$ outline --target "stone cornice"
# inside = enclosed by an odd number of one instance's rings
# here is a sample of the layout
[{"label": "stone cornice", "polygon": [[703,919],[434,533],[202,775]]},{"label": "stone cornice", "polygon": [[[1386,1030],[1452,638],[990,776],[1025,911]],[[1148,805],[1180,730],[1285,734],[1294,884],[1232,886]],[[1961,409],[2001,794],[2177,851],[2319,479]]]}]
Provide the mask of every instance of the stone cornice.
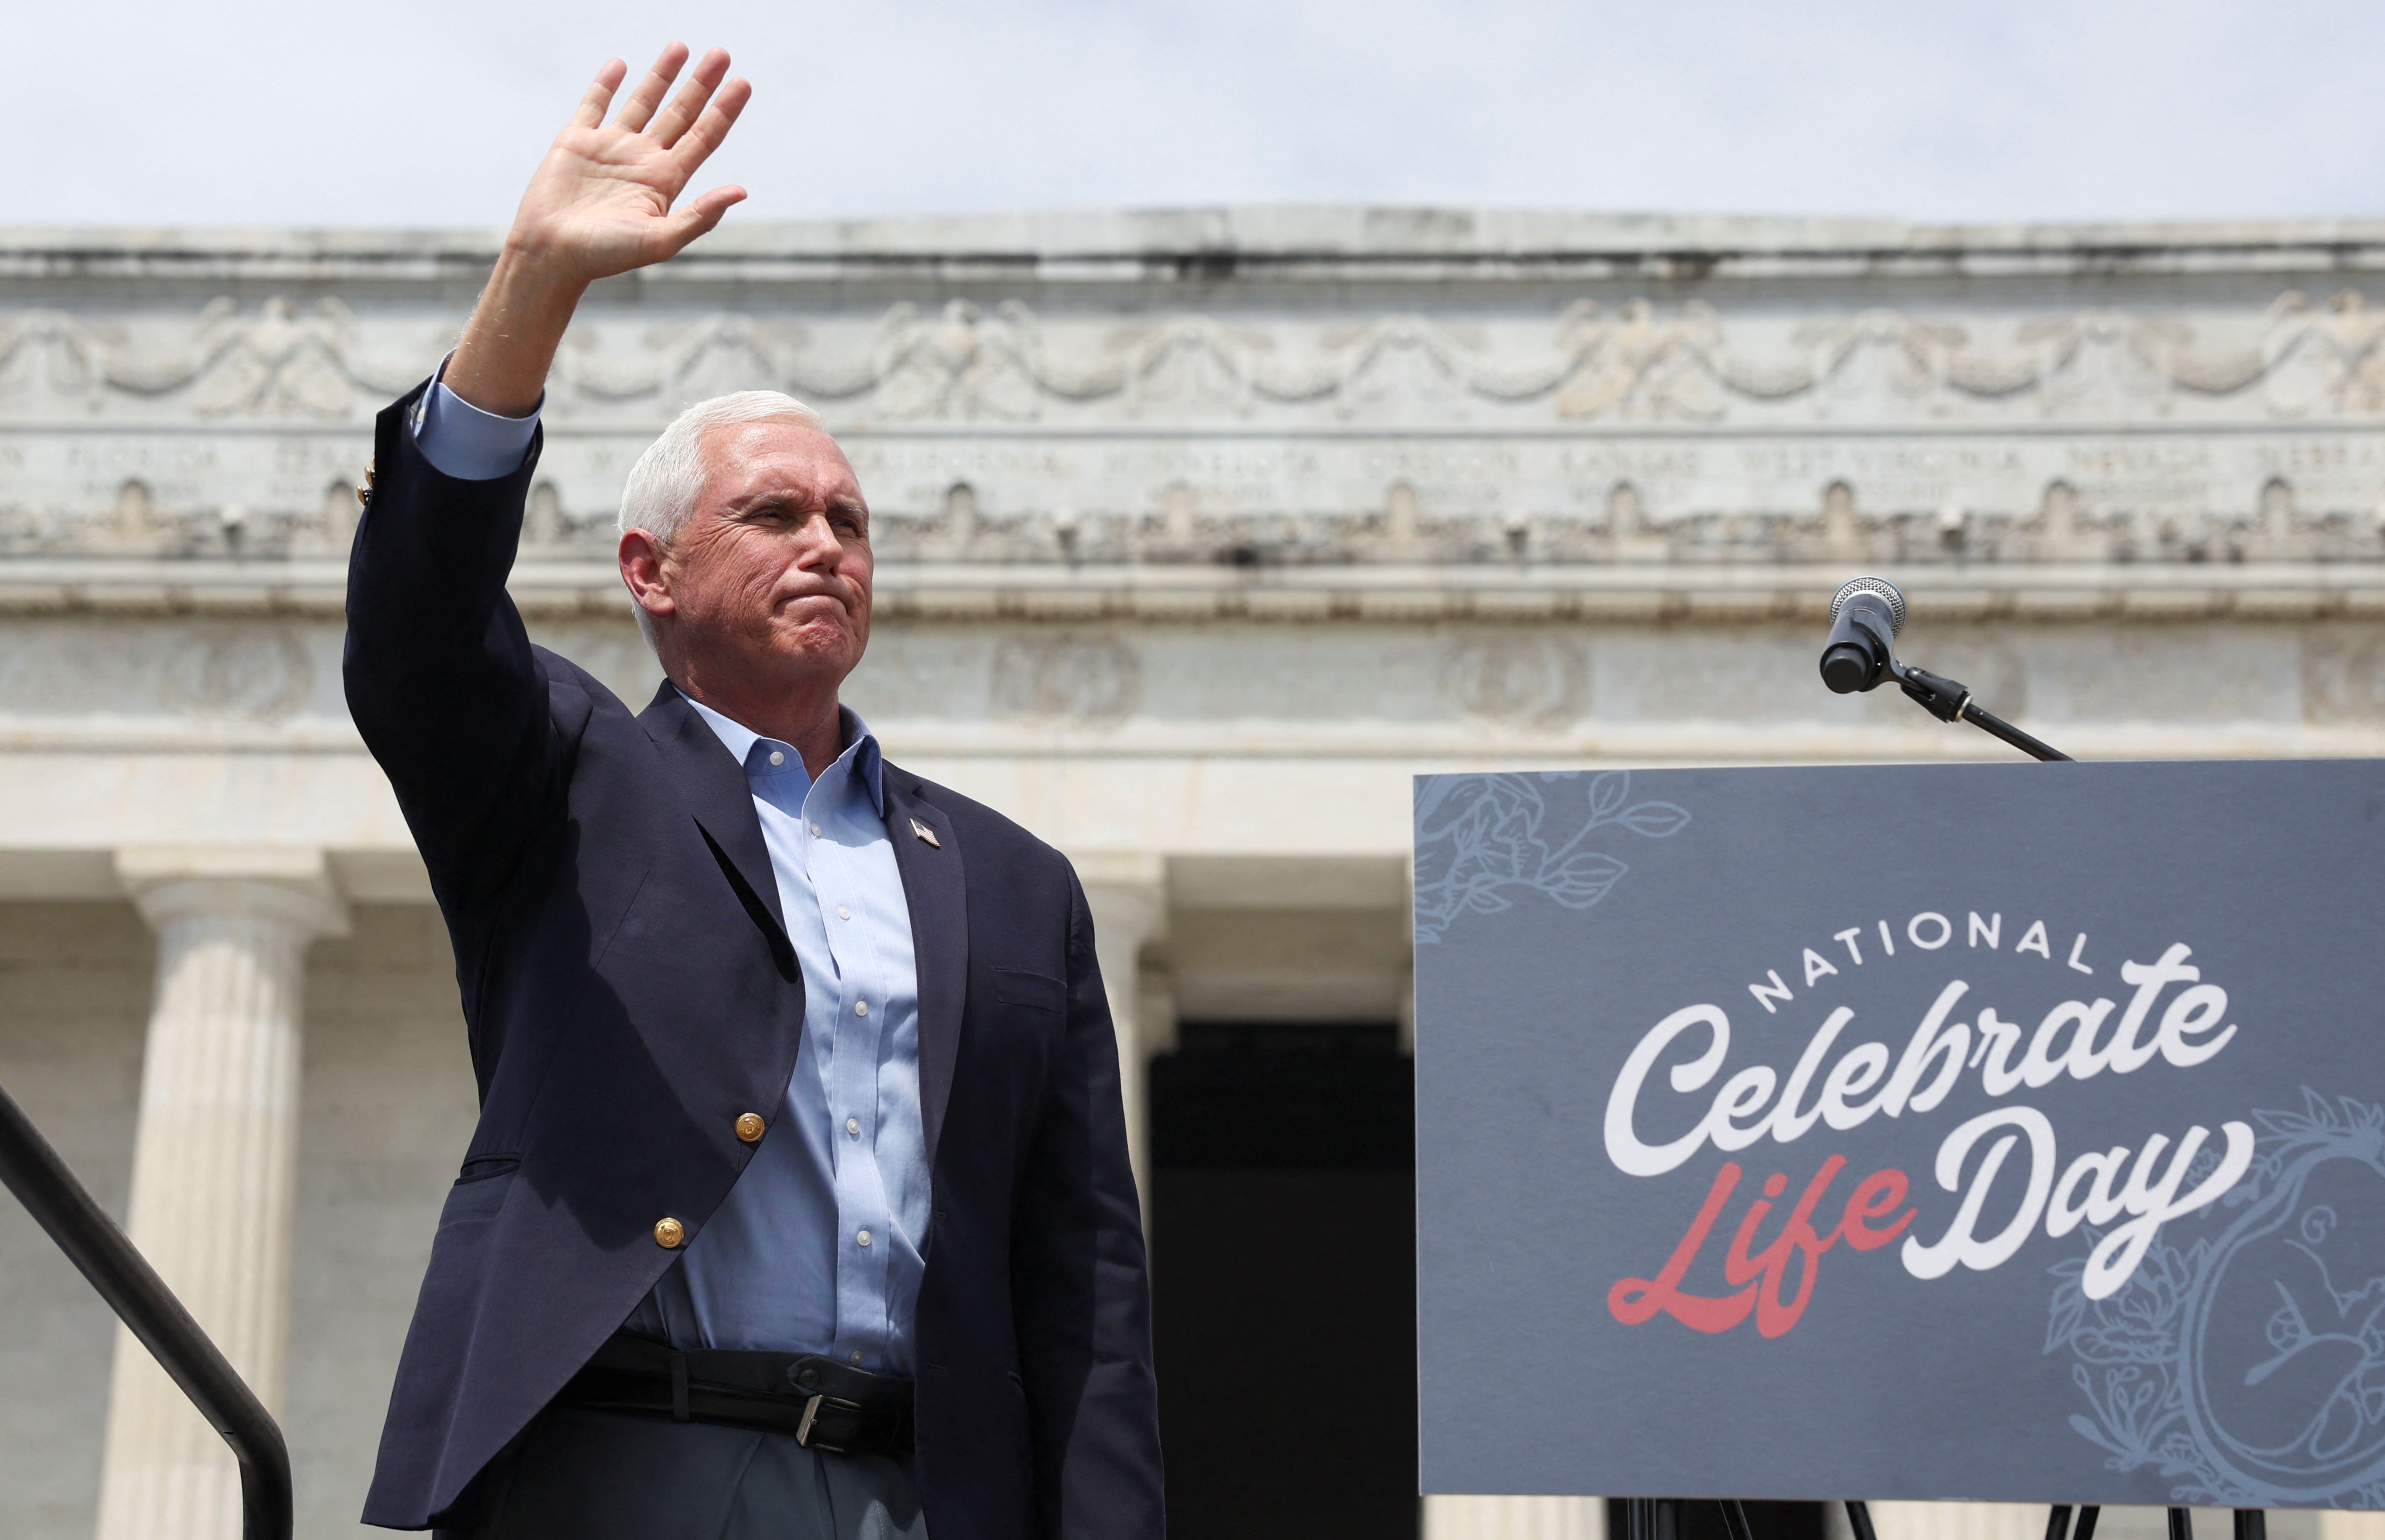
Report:
[{"label": "stone cornice", "polygon": [[[884,620],[1179,622],[1228,619],[1280,622],[1569,621],[1639,624],[1675,620],[1746,623],[1819,619],[1835,586],[1858,570],[1880,570],[1903,585],[1919,616],[1948,620],[2082,621],[2273,620],[2385,617],[2385,564],[2306,562],[1902,565],[1754,563],[1575,565],[1323,565],[1248,570],[1222,565],[1082,566],[917,562],[880,565],[876,606]],[[263,562],[22,559],[0,563],[0,614],[53,614],[337,617],[344,611],[344,563],[328,558]],[[628,602],[612,565],[596,559],[528,559],[517,566],[509,589],[526,615],[628,617]]]},{"label": "stone cornice", "polygon": [[[1391,281],[1442,282],[1455,277],[1623,279],[1696,282],[1732,278],[2314,272],[2385,270],[2385,219],[2042,224],[1917,224],[1883,219],[1613,215],[1551,211],[1317,206],[997,215],[728,225],[677,261],[614,287],[666,290],[715,283],[834,282],[872,276],[951,282],[980,279],[1055,284],[1218,282],[1269,274],[1315,281],[1342,273]],[[443,284],[480,278],[497,252],[497,231],[321,231],[0,227],[0,280],[171,281],[241,283]]]}]

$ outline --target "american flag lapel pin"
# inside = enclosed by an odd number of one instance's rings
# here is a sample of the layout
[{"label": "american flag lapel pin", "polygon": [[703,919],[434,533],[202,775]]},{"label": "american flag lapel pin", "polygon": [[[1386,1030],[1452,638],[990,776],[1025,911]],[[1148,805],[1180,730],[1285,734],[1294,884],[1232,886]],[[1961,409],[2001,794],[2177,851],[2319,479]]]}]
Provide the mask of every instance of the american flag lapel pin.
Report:
[{"label": "american flag lapel pin", "polygon": [[911,818],[909,821],[911,830],[918,838],[934,848],[941,848],[941,843],[934,832],[918,818]]}]

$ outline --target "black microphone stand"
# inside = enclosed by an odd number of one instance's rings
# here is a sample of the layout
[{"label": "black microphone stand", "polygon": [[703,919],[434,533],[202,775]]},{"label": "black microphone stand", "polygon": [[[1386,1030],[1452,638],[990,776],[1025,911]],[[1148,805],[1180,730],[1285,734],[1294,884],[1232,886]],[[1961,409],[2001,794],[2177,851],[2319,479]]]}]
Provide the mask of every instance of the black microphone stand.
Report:
[{"label": "black microphone stand", "polygon": [[1897,661],[1892,655],[1886,668],[1907,696],[1942,721],[1967,721],[2002,741],[2042,761],[2072,762],[2072,757],[1981,707],[1967,686],[1960,682]]}]

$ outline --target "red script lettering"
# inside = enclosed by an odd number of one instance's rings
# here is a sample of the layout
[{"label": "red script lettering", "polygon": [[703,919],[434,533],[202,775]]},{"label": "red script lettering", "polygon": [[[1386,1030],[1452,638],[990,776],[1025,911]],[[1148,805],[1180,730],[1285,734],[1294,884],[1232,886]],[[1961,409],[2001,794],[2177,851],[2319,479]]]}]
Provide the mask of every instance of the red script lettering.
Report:
[{"label": "red script lettering", "polygon": [[[1754,1250],[1758,1229],[1787,1189],[1788,1176],[1777,1172],[1766,1180],[1763,1198],[1752,1203],[1737,1227],[1723,1257],[1724,1280],[1734,1291],[1718,1296],[1692,1293],[1681,1286],[1744,1171],[1736,1162],[1726,1162],[1717,1172],[1699,1210],[1655,1280],[1629,1276],[1617,1282],[1606,1296],[1610,1313],[1626,1325],[1641,1325],[1664,1313],[1703,1333],[1731,1331],[1754,1312],[1762,1337],[1778,1338],[1797,1325],[1812,1297],[1821,1256],[1842,1238],[1854,1249],[1867,1252],[1888,1245],[1909,1225],[1917,1211],[1909,1208],[1882,1229],[1872,1225],[1903,1204],[1910,1189],[1904,1173],[1892,1169],[1874,1172],[1851,1191],[1837,1224],[1824,1234],[1812,1228],[1813,1213],[1847,1162],[1834,1154],[1817,1171],[1768,1245]],[[1793,1297],[1782,1297],[1792,1264],[1797,1271]]]}]

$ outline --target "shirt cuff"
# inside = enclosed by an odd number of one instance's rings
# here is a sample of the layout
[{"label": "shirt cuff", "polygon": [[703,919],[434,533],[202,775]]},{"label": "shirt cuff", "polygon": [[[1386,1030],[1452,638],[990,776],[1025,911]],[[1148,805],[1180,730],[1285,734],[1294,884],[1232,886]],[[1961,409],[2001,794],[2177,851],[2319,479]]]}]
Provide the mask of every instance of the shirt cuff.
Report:
[{"label": "shirt cuff", "polygon": [[474,481],[500,479],[520,470],[541,419],[539,407],[522,419],[494,415],[470,405],[437,380],[425,394],[414,432],[418,450],[433,468],[451,478]]}]

